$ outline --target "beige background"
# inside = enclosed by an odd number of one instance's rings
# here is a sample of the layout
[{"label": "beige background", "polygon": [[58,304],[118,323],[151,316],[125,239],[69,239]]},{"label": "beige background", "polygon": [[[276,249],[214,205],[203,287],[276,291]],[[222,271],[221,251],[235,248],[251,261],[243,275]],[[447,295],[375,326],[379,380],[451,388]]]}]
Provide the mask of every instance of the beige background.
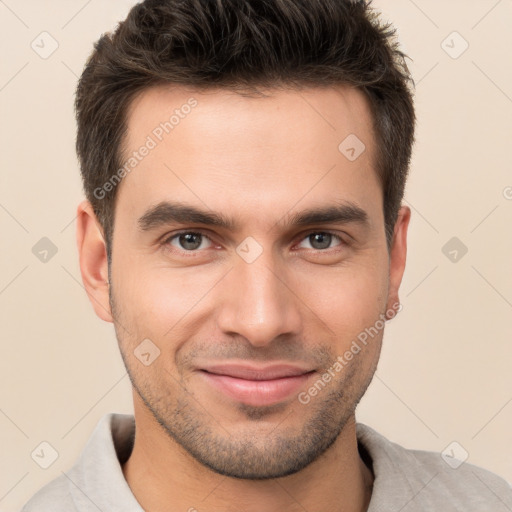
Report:
[{"label": "beige background", "polygon": [[[441,452],[455,440],[469,453],[468,461],[489,469],[512,481],[512,314],[512,169],[509,154],[512,141],[512,0],[381,0],[373,2],[397,27],[404,50],[414,59],[410,65],[417,83],[416,104],[419,121],[417,139],[406,198],[413,211],[408,262],[402,289],[403,312],[387,326],[382,357],[375,379],[360,406],[358,419],[405,446]],[[75,245],[75,208],[82,195],[74,149],[75,126],[72,103],[76,82],[94,41],[123,17],[134,1],[66,0],[1,0],[0,23],[3,53],[0,70],[1,164],[0,217],[2,240],[0,286],[0,309],[2,317],[0,413],[0,511],[16,511],[39,487],[71,467],[100,417],[109,412],[131,412],[131,388],[117,348],[113,327],[96,318],[81,285]],[[45,440],[59,452],[59,458],[45,471],[34,462],[30,453]],[[30,47],[45,30],[58,42],[58,49],[45,60]],[[48,237],[59,251],[44,264],[31,251],[41,237]],[[454,236],[468,248],[468,253],[453,263],[441,249]],[[457,59],[450,57],[464,47],[456,31],[470,44]]]}]

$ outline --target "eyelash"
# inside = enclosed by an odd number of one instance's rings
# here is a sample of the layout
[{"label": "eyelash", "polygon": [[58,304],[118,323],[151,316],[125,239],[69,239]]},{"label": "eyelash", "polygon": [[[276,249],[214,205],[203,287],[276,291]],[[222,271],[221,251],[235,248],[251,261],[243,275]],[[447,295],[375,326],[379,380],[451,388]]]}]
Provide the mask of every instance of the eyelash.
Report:
[{"label": "eyelash", "polygon": [[[191,234],[200,235],[208,239],[212,243],[216,243],[207,234],[200,230],[185,230],[178,232],[164,238],[162,244],[167,250],[184,254],[188,257],[193,257],[198,253],[202,252],[202,250],[181,250],[174,247],[170,248],[170,242],[174,239],[184,234]],[[319,253],[326,253],[333,250],[339,250],[340,247],[345,247],[350,244],[338,234],[328,230],[315,230],[307,233],[299,240],[301,242],[313,234],[327,234],[332,236],[338,240],[340,244],[332,248],[322,249],[308,249]]]}]

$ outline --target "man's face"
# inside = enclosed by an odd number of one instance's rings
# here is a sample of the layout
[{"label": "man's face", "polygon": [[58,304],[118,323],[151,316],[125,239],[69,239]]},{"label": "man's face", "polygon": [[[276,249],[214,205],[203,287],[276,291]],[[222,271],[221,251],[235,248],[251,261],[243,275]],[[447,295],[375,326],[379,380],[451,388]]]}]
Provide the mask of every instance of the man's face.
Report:
[{"label": "man's face", "polygon": [[[212,470],[238,478],[274,478],[299,471],[323,454],[353,417],[355,408],[370,382],[380,354],[383,314],[395,304],[403,267],[391,272],[384,227],[382,190],[375,170],[374,141],[369,107],[360,92],[346,88],[272,92],[268,98],[244,97],[221,89],[204,93],[160,87],[145,91],[131,104],[125,154],[126,158],[146,143],[150,150],[118,186],[110,279],[110,301],[120,349],[140,405],[157,420],[171,439]],[[257,384],[228,377],[212,376],[211,372],[226,373],[219,365],[237,364],[253,370],[284,363],[299,368],[303,376]],[[181,216],[173,220],[165,203],[191,207],[233,222],[234,226],[204,223],[205,218]],[[300,213],[330,208],[338,214],[296,223]],[[178,109],[171,129],[157,129]],[[374,325],[374,329],[363,345],[360,334]],[[318,383],[330,368],[330,380]],[[352,349],[352,359],[343,355]],[[344,367],[333,366],[338,359]]]}]

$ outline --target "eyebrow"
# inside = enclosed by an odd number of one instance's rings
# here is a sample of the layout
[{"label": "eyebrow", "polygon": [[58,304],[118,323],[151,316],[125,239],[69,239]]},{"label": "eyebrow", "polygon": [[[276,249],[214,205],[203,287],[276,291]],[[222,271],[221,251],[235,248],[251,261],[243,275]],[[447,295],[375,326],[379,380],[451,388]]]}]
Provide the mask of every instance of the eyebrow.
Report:
[{"label": "eyebrow", "polygon": [[[176,202],[163,201],[149,208],[138,220],[139,229],[143,232],[151,231],[165,225],[194,223],[223,228],[230,231],[236,231],[239,227],[237,222],[232,218],[216,212],[201,209],[197,207]],[[369,227],[369,216],[363,209],[351,202],[344,203],[309,209],[293,214],[285,224],[290,226],[299,227],[324,223],[356,223]],[[284,224],[279,220],[276,224]]]}]

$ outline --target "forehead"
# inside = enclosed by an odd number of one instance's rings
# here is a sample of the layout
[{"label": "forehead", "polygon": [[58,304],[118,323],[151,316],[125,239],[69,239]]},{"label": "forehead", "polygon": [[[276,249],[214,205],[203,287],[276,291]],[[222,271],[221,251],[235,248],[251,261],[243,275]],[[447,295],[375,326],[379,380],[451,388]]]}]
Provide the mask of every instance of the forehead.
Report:
[{"label": "forehead", "polygon": [[[159,143],[179,138],[180,134],[193,136],[187,138],[190,145],[196,147],[199,140],[204,147],[224,145],[238,147],[238,143],[247,148],[251,145],[250,135],[258,145],[266,145],[265,149],[286,148],[297,151],[306,146],[307,140],[323,139],[326,144],[336,144],[343,136],[351,133],[366,139],[367,146],[373,146],[372,125],[372,116],[367,99],[360,90],[347,86],[264,90],[265,97],[242,95],[227,89],[200,90],[173,86],[161,85],[144,90],[130,103],[127,113],[127,147],[135,147],[144,135],[149,135]],[[288,129],[279,131],[284,125]]]},{"label": "forehead", "polygon": [[261,217],[273,212],[273,223],[280,210],[288,211],[294,206],[318,206],[329,200],[348,200],[377,212],[381,207],[381,191],[374,164],[374,141],[371,112],[367,100],[360,91],[347,87],[265,91],[267,97],[247,97],[225,89],[198,90],[165,86],[158,86],[144,91],[135,98],[127,113],[127,131],[124,143],[124,163],[137,152],[137,160],[121,182],[117,201],[120,208],[126,207],[133,213],[141,213],[148,205],[171,199],[220,211],[230,210],[238,215],[253,215],[256,208]]}]

